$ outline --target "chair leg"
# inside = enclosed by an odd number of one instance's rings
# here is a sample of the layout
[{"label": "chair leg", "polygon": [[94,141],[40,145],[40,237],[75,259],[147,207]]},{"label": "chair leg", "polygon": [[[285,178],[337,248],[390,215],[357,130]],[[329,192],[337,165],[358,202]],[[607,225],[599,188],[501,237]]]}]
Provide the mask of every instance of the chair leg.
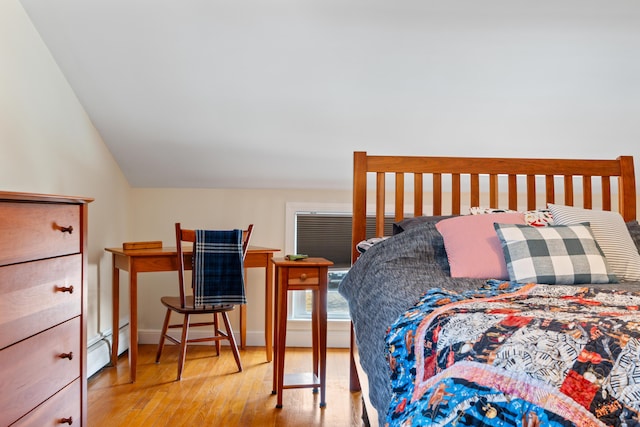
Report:
[{"label": "chair leg", "polygon": [[187,345],[189,327],[190,315],[186,313],[184,316],[182,332],[180,353],[179,355],[177,380],[181,380],[182,373],[186,357]]},{"label": "chair leg", "polygon": [[243,370],[236,342],[229,320],[228,316],[226,312],[221,313],[223,319],[229,340],[232,351],[237,365],[240,372]]},{"label": "chair leg", "polygon": [[[219,334],[218,313],[213,313],[214,331],[214,335],[217,337]],[[220,356],[220,340],[215,340],[216,356]]]},{"label": "chair leg", "polygon": [[168,328],[171,315],[171,310],[167,309],[160,338],[157,351],[155,363],[159,363],[165,342],[165,338],[167,333]]}]

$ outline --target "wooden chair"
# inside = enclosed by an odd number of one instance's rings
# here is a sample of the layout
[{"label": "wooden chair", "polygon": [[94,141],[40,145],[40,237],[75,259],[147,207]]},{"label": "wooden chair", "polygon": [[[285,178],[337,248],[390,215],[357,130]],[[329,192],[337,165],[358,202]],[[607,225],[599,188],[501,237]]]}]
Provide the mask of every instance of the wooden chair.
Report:
[{"label": "wooden chair", "polygon": [[[185,272],[183,242],[196,242],[196,230],[182,229],[180,223],[175,224],[179,284],[180,296],[165,296],[160,299],[162,303],[167,309],[157,352],[156,361],[158,364],[166,339],[180,346],[177,380],[181,379],[186,356],[187,344],[192,343],[213,341],[216,345],[216,355],[219,355],[221,339],[229,342],[232,351],[239,371],[243,370],[237,346],[227,313],[235,308],[234,304],[226,304],[203,306],[196,306],[194,296],[187,294],[187,282],[185,278]],[[213,326],[214,336],[188,339],[189,327],[201,327],[204,326]],[[247,229],[242,231],[242,260],[244,260],[253,228],[253,224],[250,224]],[[191,323],[191,315],[213,314],[213,321]],[[172,312],[184,315],[183,322],[179,324],[169,324]],[[181,340],[179,340],[169,335],[168,330],[172,328],[182,328]],[[226,333],[219,329],[218,322],[218,313],[222,317],[225,327]],[[195,275],[193,273],[190,285],[193,290]],[[243,264],[239,267],[243,270]]]}]

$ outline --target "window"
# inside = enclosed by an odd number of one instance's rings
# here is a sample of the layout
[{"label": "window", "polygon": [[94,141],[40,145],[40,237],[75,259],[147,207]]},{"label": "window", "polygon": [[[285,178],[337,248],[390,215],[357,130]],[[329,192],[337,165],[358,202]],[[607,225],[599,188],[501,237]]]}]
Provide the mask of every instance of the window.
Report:
[{"label": "window", "polygon": [[[338,286],[350,268],[351,262],[351,238],[352,216],[350,212],[334,210],[304,210],[292,209],[290,214],[293,218],[293,231],[292,235],[293,245],[292,253],[297,253],[326,258],[334,262],[334,266],[329,270],[328,285],[328,319],[349,319],[347,301],[337,292]],[[310,319],[312,298],[311,291],[293,293],[291,317],[295,319]],[[367,238],[375,235],[375,220],[372,215],[367,222]],[[393,218],[389,217],[385,223],[385,235],[391,235]]]}]

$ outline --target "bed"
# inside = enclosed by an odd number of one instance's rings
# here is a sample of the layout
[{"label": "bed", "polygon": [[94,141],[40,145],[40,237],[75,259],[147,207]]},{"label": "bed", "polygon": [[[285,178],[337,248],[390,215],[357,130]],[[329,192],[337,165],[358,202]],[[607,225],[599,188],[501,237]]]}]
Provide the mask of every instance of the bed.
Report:
[{"label": "bed", "polygon": [[[640,425],[640,337],[635,315],[640,305],[639,265],[640,229],[636,220],[636,193],[633,157],[624,155],[612,160],[383,156],[354,152],[352,266],[338,290],[347,299],[352,320],[351,359],[351,390],[362,391],[365,422],[375,425]],[[548,227],[534,227],[526,215],[548,218],[549,207],[556,209],[548,231],[556,233],[585,233],[584,245],[596,243],[587,256],[591,275],[587,275],[574,265],[573,284],[558,272],[556,284],[547,284],[551,279],[532,281],[512,280],[511,273],[521,272],[520,259],[507,257],[511,232],[528,233]],[[452,277],[453,268],[465,267],[464,256],[450,260],[453,246],[444,225],[468,221],[474,208],[478,218],[503,218],[521,215],[524,221],[507,225],[492,219],[509,277],[465,277],[465,271]],[[613,217],[622,236],[609,236],[608,246],[623,241],[628,246],[607,250],[623,250],[622,255],[605,253],[595,233],[596,225],[606,232]],[[627,269],[617,275],[612,270],[610,258]],[[558,367],[544,360],[550,357],[559,360]]]}]

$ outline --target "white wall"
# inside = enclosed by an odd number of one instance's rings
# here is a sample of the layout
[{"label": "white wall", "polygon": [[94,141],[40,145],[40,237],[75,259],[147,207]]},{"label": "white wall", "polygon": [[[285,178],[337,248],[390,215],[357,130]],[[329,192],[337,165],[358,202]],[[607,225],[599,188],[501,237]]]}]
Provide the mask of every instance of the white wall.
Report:
[{"label": "white wall", "polygon": [[111,260],[104,253],[103,247],[119,245],[129,233],[130,214],[131,210],[129,185],[64,77],[26,15],[18,0],[1,0],[0,5],[0,190],[60,194],[90,197],[96,200],[89,205],[88,256],[88,337],[90,342],[98,339],[101,333],[111,328],[110,298]]}]

